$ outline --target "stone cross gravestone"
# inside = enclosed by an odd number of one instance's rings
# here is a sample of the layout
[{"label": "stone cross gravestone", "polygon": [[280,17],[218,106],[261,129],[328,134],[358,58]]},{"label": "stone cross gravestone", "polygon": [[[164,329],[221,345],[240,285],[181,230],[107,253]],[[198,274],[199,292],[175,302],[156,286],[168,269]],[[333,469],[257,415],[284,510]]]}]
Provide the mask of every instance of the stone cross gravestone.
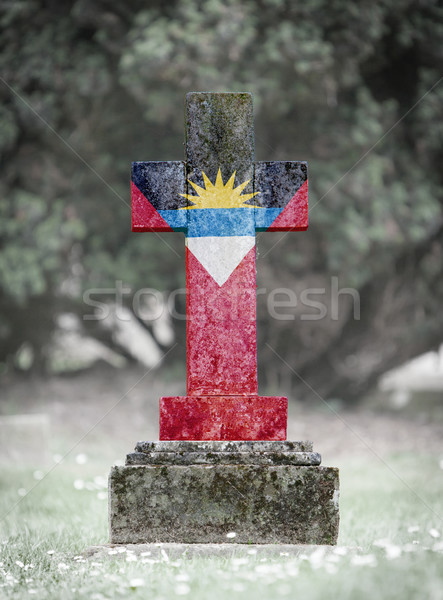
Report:
[{"label": "stone cross gravestone", "polygon": [[[308,223],[307,188],[307,166],[305,162],[254,162],[252,96],[245,93],[190,93],[186,99],[186,162],[133,162],[132,175],[132,231],[184,232],[186,237],[187,316],[187,396],[160,398],[160,442],[138,442],[135,453],[128,454],[125,467],[114,467],[110,476],[110,523],[112,543],[171,542],[306,543],[335,543],[338,532],[338,469],[320,467],[321,456],[312,450],[311,442],[286,442],[287,398],[258,396],[257,382],[256,305],[255,278],[255,231],[307,230]],[[235,537],[225,538],[228,532],[235,532]]]}]

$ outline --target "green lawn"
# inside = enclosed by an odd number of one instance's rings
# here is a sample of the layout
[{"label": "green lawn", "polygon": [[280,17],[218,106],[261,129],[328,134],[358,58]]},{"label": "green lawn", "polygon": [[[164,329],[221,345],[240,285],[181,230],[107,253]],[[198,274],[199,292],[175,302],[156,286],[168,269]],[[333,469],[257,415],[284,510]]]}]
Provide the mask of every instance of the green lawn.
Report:
[{"label": "green lawn", "polygon": [[341,529],[338,548],[332,552],[315,551],[296,558],[276,553],[275,557],[267,557],[249,550],[234,551],[231,557],[173,558],[164,553],[157,559],[125,552],[86,559],[81,556],[88,546],[107,543],[107,520],[106,477],[109,465],[89,463],[80,465],[69,457],[41,480],[42,472],[2,468],[0,475],[0,591],[0,598],[15,598],[88,599],[119,598],[168,599],[187,596],[192,599],[243,598],[337,598],[341,600],[366,598],[443,599],[443,523],[437,513],[442,513],[443,474],[438,457],[402,453],[388,456],[387,462],[395,474],[382,461],[359,458],[339,462],[341,473]]}]

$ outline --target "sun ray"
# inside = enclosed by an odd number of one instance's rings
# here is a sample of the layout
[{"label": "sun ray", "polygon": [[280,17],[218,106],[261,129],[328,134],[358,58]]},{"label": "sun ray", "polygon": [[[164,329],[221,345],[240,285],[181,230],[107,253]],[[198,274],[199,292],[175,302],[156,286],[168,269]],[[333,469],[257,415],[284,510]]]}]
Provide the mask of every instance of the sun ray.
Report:
[{"label": "sun ray", "polygon": [[219,168],[216,179],[215,186],[217,188],[223,188],[223,182],[221,172],[221,168]]},{"label": "sun ray", "polygon": [[235,170],[225,185],[226,188],[232,190],[234,189],[234,185],[236,172]]},{"label": "sun ray", "polygon": [[210,208],[251,208],[252,205],[245,205],[245,203],[261,192],[255,192],[242,195],[242,191],[246,188],[250,181],[249,179],[238,186],[234,188],[236,170],[224,185],[220,167],[214,185],[202,170],[202,174],[205,188],[199,186],[190,180],[187,180],[198,195],[186,194],[179,194],[194,204],[191,206],[183,207],[179,210]]},{"label": "sun ray", "polygon": [[202,174],[206,190],[208,190],[214,187],[212,183],[205,173],[202,170]]}]

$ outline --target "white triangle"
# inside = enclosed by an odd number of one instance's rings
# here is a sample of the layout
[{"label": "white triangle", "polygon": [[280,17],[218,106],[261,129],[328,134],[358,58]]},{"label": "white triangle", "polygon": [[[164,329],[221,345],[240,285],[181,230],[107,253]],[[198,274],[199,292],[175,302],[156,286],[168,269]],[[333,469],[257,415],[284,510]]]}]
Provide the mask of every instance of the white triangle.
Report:
[{"label": "white triangle", "polygon": [[240,263],[246,255],[255,245],[255,236],[233,236],[231,237],[195,237],[187,238],[185,243],[188,248],[200,263],[217,283],[220,287],[224,284],[235,269]]}]

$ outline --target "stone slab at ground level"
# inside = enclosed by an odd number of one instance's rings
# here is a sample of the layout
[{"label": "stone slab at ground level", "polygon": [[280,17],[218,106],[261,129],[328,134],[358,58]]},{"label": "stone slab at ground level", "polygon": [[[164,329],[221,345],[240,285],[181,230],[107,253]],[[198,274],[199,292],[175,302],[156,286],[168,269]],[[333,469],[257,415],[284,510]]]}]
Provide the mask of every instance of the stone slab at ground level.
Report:
[{"label": "stone slab at ground level", "polygon": [[319,545],[271,544],[234,544],[230,543],[212,544],[154,543],[149,544],[108,544],[89,547],[82,555],[86,558],[94,560],[108,558],[125,560],[128,555],[134,555],[145,561],[156,560],[160,561],[175,560],[182,558],[207,557],[220,557],[227,558],[252,556],[271,558],[310,556],[314,553],[322,552],[325,556],[332,554],[342,555],[347,554],[354,554],[363,550],[358,547]]},{"label": "stone slab at ground level", "polygon": [[[200,465],[130,465],[113,467],[109,480],[111,544],[171,542],[190,543],[283,544],[335,544],[338,536],[339,513],[338,509],[339,479],[337,469],[317,466],[230,464]],[[228,533],[236,533],[228,539]]]}]

